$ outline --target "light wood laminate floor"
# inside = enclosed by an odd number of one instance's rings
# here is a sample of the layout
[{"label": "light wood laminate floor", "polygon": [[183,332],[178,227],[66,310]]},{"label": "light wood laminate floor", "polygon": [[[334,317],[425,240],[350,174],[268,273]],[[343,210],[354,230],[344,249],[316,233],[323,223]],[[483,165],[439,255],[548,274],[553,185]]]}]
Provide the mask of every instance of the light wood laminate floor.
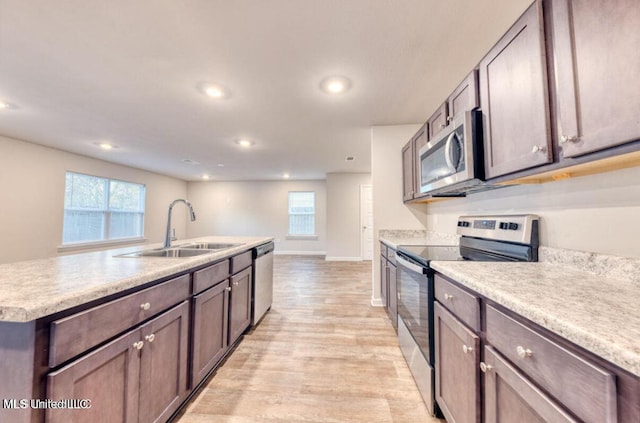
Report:
[{"label": "light wood laminate floor", "polygon": [[179,418],[179,423],[216,422],[250,423],[259,422],[365,422],[426,423],[445,422],[429,416],[398,346],[396,335],[383,309],[371,306],[371,262],[326,262],[323,257],[297,256],[274,256],[274,301],[271,310],[255,330],[246,335],[238,347]]}]

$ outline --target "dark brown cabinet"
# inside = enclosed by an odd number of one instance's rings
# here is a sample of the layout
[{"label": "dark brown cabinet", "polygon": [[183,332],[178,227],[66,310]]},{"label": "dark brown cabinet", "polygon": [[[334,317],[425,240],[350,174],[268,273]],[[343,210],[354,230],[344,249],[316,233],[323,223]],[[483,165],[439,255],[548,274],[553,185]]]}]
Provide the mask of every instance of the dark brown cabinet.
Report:
[{"label": "dark brown cabinet", "polygon": [[436,400],[448,423],[473,423],[480,422],[481,408],[479,365],[480,359],[480,339],[478,335],[470,330],[440,304],[436,302],[434,306],[435,358],[436,385],[435,390]]},{"label": "dark brown cabinet", "polygon": [[381,251],[380,260],[381,301],[394,328],[397,329],[397,310],[398,306],[397,297],[397,269],[395,259],[396,250],[383,243],[380,243],[380,247]]},{"label": "dark brown cabinet", "polygon": [[474,69],[458,86],[447,99],[447,124],[449,124],[456,118],[463,115],[467,111],[474,110],[480,106],[478,88],[478,72]]},{"label": "dark brown cabinet", "polygon": [[488,179],[549,163],[552,161],[551,138],[544,36],[542,1],[536,1],[509,30],[482,60],[479,66],[480,95],[483,121],[484,138],[485,172]]},{"label": "dark brown cabinet", "polygon": [[46,422],[73,422],[96,421],[123,422],[145,422],[166,421],[179,406],[187,392],[188,335],[189,321],[189,303],[186,301],[147,323],[48,375],[47,380],[47,397],[54,400],[65,399],[91,399],[91,408],[85,409],[62,408],[46,410]]},{"label": "dark brown cabinet", "polygon": [[413,181],[413,186],[414,190],[413,199],[425,196],[421,192],[421,171],[420,150],[427,144],[429,137],[428,132],[429,124],[425,123],[415,135],[412,140],[414,152],[412,158],[414,162],[412,166],[414,170]]},{"label": "dark brown cabinet", "polygon": [[447,103],[445,102],[431,115],[427,121],[428,133],[428,139],[430,140],[433,138],[448,125]]},{"label": "dark brown cabinet", "polygon": [[392,323],[392,326],[397,329],[398,309],[397,284],[397,268],[394,264],[389,263],[387,267],[387,276],[389,289],[388,300],[388,304],[387,313]]},{"label": "dark brown cabinet", "polygon": [[252,268],[249,267],[232,276],[231,279],[229,307],[229,327],[228,331],[229,345],[233,345],[236,341],[249,326],[251,322],[251,301],[252,279]]},{"label": "dark brown cabinet", "polygon": [[381,254],[380,259],[380,281],[381,279],[380,288],[380,294],[381,302],[383,307],[388,307],[389,285],[387,268],[388,268],[387,260],[385,256]]},{"label": "dark brown cabinet", "polygon": [[416,179],[415,165],[416,159],[414,140],[412,139],[402,148],[402,163],[403,195],[403,200],[404,202],[412,200],[414,198],[416,183],[415,179]]},{"label": "dark brown cabinet", "polygon": [[564,157],[572,157],[600,150],[640,138],[640,120],[637,115],[640,108],[640,85],[637,80],[640,69],[640,31],[640,8],[636,0],[596,1],[555,0],[551,3],[552,11],[551,18],[555,64],[555,86],[557,97],[558,129],[557,137]]},{"label": "dark brown cabinet", "polygon": [[195,296],[194,301],[192,348],[191,386],[195,387],[218,363],[224,356],[228,349],[229,293],[231,289],[228,280],[224,280],[213,287]]},{"label": "dark brown cabinet", "polygon": [[484,373],[485,417],[485,423],[514,422],[542,423],[553,422],[577,422],[557,404],[505,360],[490,347],[485,347],[484,354],[484,360],[481,364]]}]

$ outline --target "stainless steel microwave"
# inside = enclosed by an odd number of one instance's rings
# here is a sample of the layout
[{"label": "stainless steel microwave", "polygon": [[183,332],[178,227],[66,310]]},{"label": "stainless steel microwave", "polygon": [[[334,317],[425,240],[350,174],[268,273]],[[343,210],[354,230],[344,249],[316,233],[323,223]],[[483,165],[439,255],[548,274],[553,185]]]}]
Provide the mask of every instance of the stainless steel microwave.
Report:
[{"label": "stainless steel microwave", "polygon": [[479,111],[468,111],[455,119],[443,130],[419,150],[418,167],[419,188],[421,193],[436,196],[462,196],[468,192],[490,188],[484,182],[484,169],[483,162],[481,114]]}]

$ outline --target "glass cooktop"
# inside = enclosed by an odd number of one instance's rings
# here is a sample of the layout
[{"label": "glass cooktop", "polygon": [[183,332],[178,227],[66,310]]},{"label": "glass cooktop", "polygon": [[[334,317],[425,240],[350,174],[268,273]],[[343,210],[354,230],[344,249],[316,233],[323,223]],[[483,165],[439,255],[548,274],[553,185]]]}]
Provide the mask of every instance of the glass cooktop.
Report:
[{"label": "glass cooktop", "polygon": [[459,246],[442,246],[430,245],[410,246],[402,245],[398,247],[398,251],[413,259],[419,263],[428,266],[430,261],[434,260],[441,261],[458,261],[465,260],[461,255]]}]

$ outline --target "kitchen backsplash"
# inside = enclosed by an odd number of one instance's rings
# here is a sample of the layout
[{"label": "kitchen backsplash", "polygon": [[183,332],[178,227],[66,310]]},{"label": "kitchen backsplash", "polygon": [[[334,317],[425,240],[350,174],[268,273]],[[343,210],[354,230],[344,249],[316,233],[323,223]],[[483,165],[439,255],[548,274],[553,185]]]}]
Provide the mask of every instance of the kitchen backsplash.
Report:
[{"label": "kitchen backsplash", "polygon": [[608,278],[630,281],[640,285],[640,259],[614,256],[588,252],[563,249],[541,246],[539,249],[539,261],[566,266],[592,273],[596,275]]}]

